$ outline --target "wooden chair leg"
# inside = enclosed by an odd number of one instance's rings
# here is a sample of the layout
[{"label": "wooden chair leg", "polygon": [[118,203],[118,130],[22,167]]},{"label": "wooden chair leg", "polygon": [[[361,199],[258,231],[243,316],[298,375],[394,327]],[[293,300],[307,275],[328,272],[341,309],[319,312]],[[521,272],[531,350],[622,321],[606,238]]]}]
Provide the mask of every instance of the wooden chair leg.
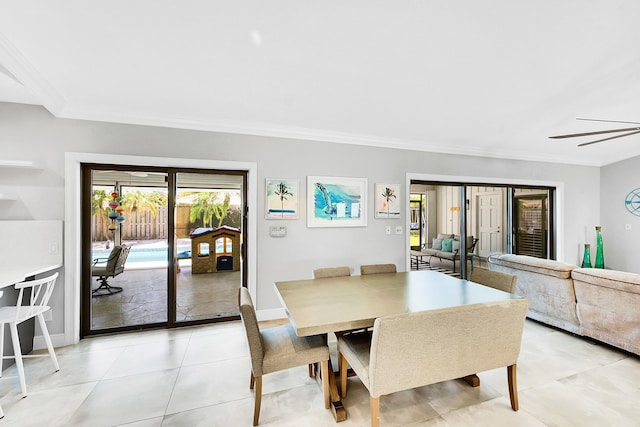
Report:
[{"label": "wooden chair leg", "polygon": [[254,388],[255,380],[255,376],[254,378],[253,372],[251,372],[250,385],[250,389],[253,390]]},{"label": "wooden chair leg", "polygon": [[516,363],[507,367],[508,381],[508,385],[510,398],[511,406],[514,411],[518,411],[519,407],[518,398],[517,384],[516,375]]},{"label": "wooden chair leg", "polygon": [[324,403],[326,409],[330,408],[329,377],[330,374],[329,369],[329,361],[324,359],[321,363],[321,377],[323,393]]},{"label": "wooden chair leg", "polygon": [[308,373],[309,377],[313,377],[314,375],[314,366],[313,364],[309,364],[308,367]]},{"label": "wooden chair leg", "polygon": [[257,426],[259,418],[261,404],[262,384],[262,378],[262,376],[255,377],[255,390],[254,401],[255,399],[254,409],[253,426]]},{"label": "wooden chair leg", "polygon": [[370,407],[371,423],[371,427],[379,427],[380,425],[380,397],[375,398],[371,396],[370,397]]},{"label": "wooden chair leg", "polygon": [[340,386],[340,394],[342,398],[345,398],[347,393],[347,376],[348,364],[346,359],[340,352],[338,356],[339,360],[339,364]]}]

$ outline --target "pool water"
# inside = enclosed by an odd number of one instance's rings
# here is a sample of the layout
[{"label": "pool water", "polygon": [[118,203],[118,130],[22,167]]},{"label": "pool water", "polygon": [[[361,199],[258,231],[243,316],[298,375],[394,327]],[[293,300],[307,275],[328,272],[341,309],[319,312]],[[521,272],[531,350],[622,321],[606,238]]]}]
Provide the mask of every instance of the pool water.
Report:
[{"label": "pool water", "polygon": [[[148,248],[136,248],[134,245],[131,249],[127,258],[127,263],[167,261],[168,255],[168,247]],[[92,259],[101,258],[107,258],[111,252],[111,249],[107,250],[92,250]],[[180,253],[191,250],[191,246],[178,246],[177,253]]]}]

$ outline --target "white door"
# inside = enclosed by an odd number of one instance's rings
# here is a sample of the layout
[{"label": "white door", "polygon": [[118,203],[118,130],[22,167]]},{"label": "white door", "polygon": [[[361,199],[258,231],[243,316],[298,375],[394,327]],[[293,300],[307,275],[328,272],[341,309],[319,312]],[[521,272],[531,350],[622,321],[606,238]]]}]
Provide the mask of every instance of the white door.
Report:
[{"label": "white door", "polygon": [[479,233],[478,252],[481,257],[486,257],[493,253],[499,253],[503,252],[502,222],[503,221],[502,206],[502,194],[497,193],[478,195],[478,225]]}]

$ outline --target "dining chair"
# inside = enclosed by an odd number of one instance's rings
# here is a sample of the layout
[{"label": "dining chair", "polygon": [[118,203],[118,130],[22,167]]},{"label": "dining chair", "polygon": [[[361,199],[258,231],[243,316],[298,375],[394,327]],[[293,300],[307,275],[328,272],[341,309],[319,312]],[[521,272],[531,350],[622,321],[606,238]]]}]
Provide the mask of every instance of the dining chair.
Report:
[{"label": "dining chair", "polygon": [[343,335],[338,341],[341,398],[345,399],[347,392],[346,364],[350,364],[370,395],[371,427],[380,426],[380,398],[389,394],[450,380],[462,378],[468,375],[503,367],[507,367],[507,379],[511,408],[515,411],[519,410],[516,375],[516,366],[520,351],[523,330],[528,304],[525,298],[506,301],[497,301],[379,317],[375,320],[373,332]]},{"label": "dining chair", "polygon": [[[350,276],[351,274],[350,268],[347,266],[341,266],[337,267],[331,267],[314,269],[313,272],[314,279],[330,278],[335,277],[341,277]],[[309,376],[311,377],[315,376],[315,373],[317,369],[317,364],[309,364]]]},{"label": "dining chair", "polygon": [[341,266],[339,267],[320,268],[313,270],[314,279],[327,278],[336,277],[351,276],[350,268],[347,266]]},{"label": "dining chair", "polygon": [[[27,396],[26,382],[24,371],[23,358],[42,357],[46,355],[22,355],[17,327],[22,323],[33,318],[37,318],[50,356],[56,372],[60,369],[48,331],[43,314],[50,309],[48,303],[53,291],[58,275],[57,273],[45,278],[17,283],[15,287],[19,292],[16,306],[6,306],[0,308],[0,354],[3,359],[15,359],[20,384],[23,397]],[[5,323],[9,326],[14,352],[14,356],[4,356],[3,348]],[[25,299],[25,290],[27,290]]]},{"label": "dining chair", "polygon": [[373,274],[386,273],[393,273],[397,272],[396,265],[394,264],[374,264],[370,265],[360,265],[360,271],[361,275]]},{"label": "dining chair", "polygon": [[253,426],[258,425],[262,393],[262,375],[311,363],[321,363],[322,386],[325,408],[329,408],[329,349],[324,338],[320,336],[298,337],[290,324],[273,327],[260,330],[251,297],[247,288],[241,287],[238,294],[240,314],[244,327],[249,347],[251,363],[250,389],[255,389]]},{"label": "dining chair", "polygon": [[517,276],[497,271],[490,270],[485,268],[476,267],[471,272],[469,280],[474,282],[510,293],[515,293],[516,291]]}]

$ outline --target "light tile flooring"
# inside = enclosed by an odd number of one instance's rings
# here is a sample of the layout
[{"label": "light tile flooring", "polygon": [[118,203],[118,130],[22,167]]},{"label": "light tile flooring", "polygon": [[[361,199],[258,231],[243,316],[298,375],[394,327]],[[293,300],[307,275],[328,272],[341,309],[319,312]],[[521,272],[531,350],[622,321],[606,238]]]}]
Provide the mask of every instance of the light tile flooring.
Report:
[{"label": "light tile flooring", "polygon": [[[205,326],[168,330],[158,330],[89,338],[76,345],[57,349],[61,371],[54,373],[49,357],[26,360],[29,396],[21,399],[16,377],[0,379],[0,401],[5,413],[0,426],[127,426],[146,427],[169,426],[251,426],[254,397],[248,387],[250,368],[245,336],[240,321]],[[640,358],[527,320],[518,367],[520,411],[512,412],[509,402],[505,368],[480,373],[481,387],[473,388],[458,380],[445,382],[383,397],[381,401],[382,426],[640,426]],[[263,402],[260,422],[261,426],[335,426],[330,410],[324,410],[320,386],[309,378],[306,366],[265,376]],[[349,393],[344,402],[349,417],[341,426],[368,426],[370,421],[368,393],[355,376],[349,379]],[[5,376],[15,375],[15,367],[5,370]],[[261,327],[268,327],[278,322],[268,322]]]}]

